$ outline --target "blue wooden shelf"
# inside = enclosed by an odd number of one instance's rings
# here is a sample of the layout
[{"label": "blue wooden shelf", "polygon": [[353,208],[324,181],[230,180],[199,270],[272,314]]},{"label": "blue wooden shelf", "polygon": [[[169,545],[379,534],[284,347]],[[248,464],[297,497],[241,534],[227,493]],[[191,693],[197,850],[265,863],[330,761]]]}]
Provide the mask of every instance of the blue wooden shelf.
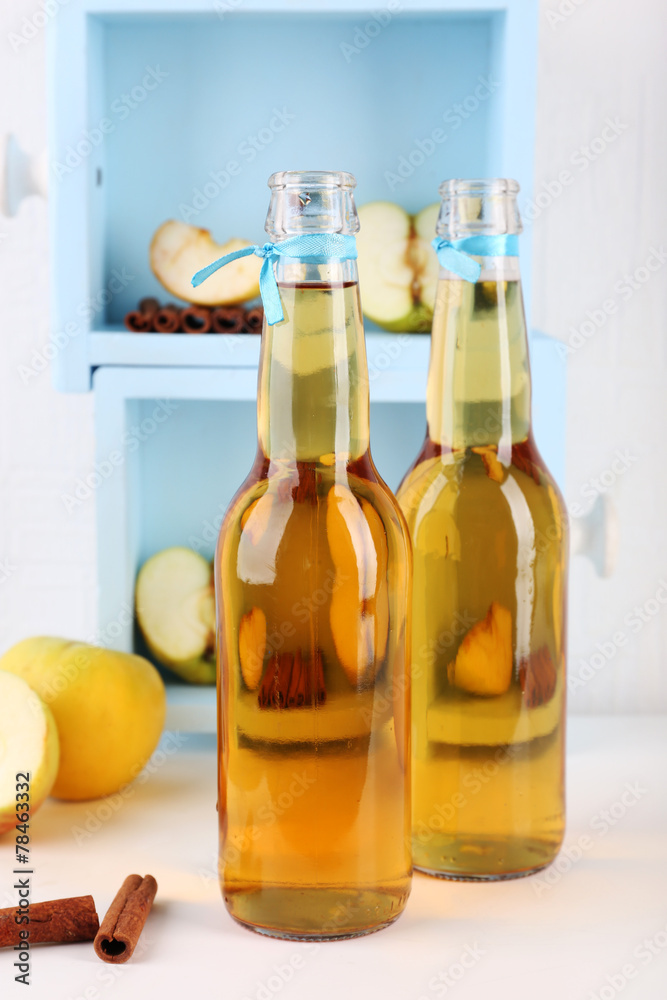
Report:
[{"label": "blue wooden shelf", "polygon": [[[93,369],[103,365],[204,367],[257,368],[260,350],[260,337],[255,335],[235,335],[139,334],[126,332],[120,327],[90,332],[88,361]],[[370,383],[381,382],[386,373],[399,373],[411,379],[413,384],[397,387],[397,402],[409,398],[422,399],[430,345],[430,336],[422,334],[388,334],[371,332],[366,334]],[[384,398],[389,398],[387,386],[383,386]]]},{"label": "blue wooden shelf", "polygon": [[260,337],[253,335],[232,336],[226,335],[192,335],[184,334],[130,333],[119,326],[90,332],[88,358],[91,367],[106,365],[204,366],[227,367],[256,367],[259,359]]}]

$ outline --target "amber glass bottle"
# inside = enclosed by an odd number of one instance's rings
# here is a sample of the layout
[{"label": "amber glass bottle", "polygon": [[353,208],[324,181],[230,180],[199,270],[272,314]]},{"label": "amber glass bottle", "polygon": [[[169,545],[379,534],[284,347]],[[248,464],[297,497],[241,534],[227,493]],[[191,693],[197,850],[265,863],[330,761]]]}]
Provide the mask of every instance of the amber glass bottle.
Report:
[{"label": "amber glass bottle", "polygon": [[[415,867],[428,873],[457,879],[500,879],[528,874],[548,864],[558,851],[564,829],[564,683],[567,526],[563,501],[532,439],[530,417],[531,394],[525,321],[516,248],[499,256],[475,256],[482,269],[477,281],[467,281],[442,267],[437,292],[427,393],[427,433],[424,446],[397,493],[412,535],[414,558],[413,646],[413,854]],[[513,236],[521,231],[514,181],[445,181],[437,234],[448,242],[474,237]]]},{"label": "amber glass bottle", "polygon": [[[369,451],[369,406],[367,368],[355,260],[312,261],[281,257],[274,266],[285,320],[264,328],[259,378],[257,456],[250,474],[232,501],[221,529],[216,558],[219,648],[220,874],[224,899],[232,916],[249,927],[273,936],[322,939],[363,935],[393,922],[405,906],[411,881],[409,779],[409,610],[411,562],[407,531],[398,503],[376,472]],[[279,240],[306,233],[355,233],[358,228],[350,174],[286,172],[272,176],[267,233]]]}]

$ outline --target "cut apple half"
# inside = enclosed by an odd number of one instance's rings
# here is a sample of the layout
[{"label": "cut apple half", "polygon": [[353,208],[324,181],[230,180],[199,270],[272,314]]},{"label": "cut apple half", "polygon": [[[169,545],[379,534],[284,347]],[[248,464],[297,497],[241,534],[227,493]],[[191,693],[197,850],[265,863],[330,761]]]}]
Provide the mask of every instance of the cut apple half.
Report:
[{"label": "cut apple half", "polygon": [[161,225],[155,233],[150,246],[150,265],[156,277],[171,294],[187,302],[210,306],[235,304],[256,298],[259,294],[259,275],[262,261],[254,254],[240,258],[219,269],[197,288],[192,287],[191,280],[195,273],[225,255],[252,245],[245,240],[234,238],[223,244],[216,243],[208,230],[196,227],[180,221],[170,220]]},{"label": "cut apple half", "polygon": [[397,332],[429,331],[431,327],[439,269],[437,257],[430,244],[434,235],[439,208],[438,202],[430,205],[413,217],[396,203],[377,201],[359,207],[360,232],[357,237],[358,262],[362,308],[366,317],[384,329]]},{"label": "cut apple half", "polygon": [[[22,802],[29,801],[29,816],[31,817],[49,794],[56,780],[59,763],[59,740],[55,721],[51,711],[23,679],[9,672],[0,671],[0,834],[15,827],[18,822],[17,813],[23,814]],[[29,796],[18,801],[18,797],[28,790],[27,775],[29,775]]]},{"label": "cut apple half", "polygon": [[186,547],[173,547],[157,553],[144,564],[137,577],[135,597],[137,619],[144,638],[156,659],[188,681],[203,684],[215,682],[215,602],[210,563],[201,555]]}]

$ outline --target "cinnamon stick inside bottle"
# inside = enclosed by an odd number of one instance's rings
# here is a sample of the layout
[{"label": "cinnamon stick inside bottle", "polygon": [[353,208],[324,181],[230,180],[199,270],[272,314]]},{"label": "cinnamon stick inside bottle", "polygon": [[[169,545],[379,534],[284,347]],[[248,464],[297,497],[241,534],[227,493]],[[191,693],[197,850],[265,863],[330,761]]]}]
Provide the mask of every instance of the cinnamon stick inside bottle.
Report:
[{"label": "cinnamon stick inside bottle", "polygon": [[317,648],[313,656],[307,656],[298,648],[294,653],[290,652],[274,653],[268,662],[258,691],[258,703],[261,708],[293,708],[326,702],[326,690],[324,681],[322,652]]},{"label": "cinnamon stick inside bottle", "polygon": [[153,876],[130,875],[125,879],[104,918],[94,941],[95,951],[99,958],[108,963],[120,964],[126,962],[133,954],[157,891],[157,883]]},{"label": "cinnamon stick inside bottle", "polygon": [[286,706],[290,708],[304,703],[303,680],[302,676],[304,667],[301,650],[297,649],[293,655],[293,659],[291,673],[289,677],[285,699]]},{"label": "cinnamon stick inside bottle", "polygon": [[[18,911],[16,906],[0,909],[0,947],[10,947],[28,942],[30,945],[38,943],[69,943],[94,940],[99,927],[99,921],[92,895],[85,896],[66,898],[31,904],[29,908],[29,922],[17,924],[15,919]],[[21,931],[28,931],[28,938],[21,937]]]},{"label": "cinnamon stick inside bottle", "polygon": [[548,646],[545,645],[538,650],[523,658],[519,665],[519,681],[525,703],[531,709],[547,703],[555,694],[558,676],[557,670],[549,651]]}]

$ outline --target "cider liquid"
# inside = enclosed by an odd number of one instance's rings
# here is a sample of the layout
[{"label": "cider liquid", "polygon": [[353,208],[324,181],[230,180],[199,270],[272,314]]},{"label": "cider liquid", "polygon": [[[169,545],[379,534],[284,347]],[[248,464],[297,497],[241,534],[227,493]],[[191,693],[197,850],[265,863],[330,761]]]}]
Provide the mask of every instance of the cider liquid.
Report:
[{"label": "cider liquid", "polygon": [[324,285],[279,285],[286,321],[264,330],[258,414],[260,448],[252,472],[230,506],[221,531],[216,560],[216,584],[219,604],[220,876],[225,902],[234,919],[263,933],[283,937],[320,939],[354,936],[376,930],[395,920],[408,900],[411,874],[409,794],[409,646],[410,554],[405,525],[397,503],[375,471],[368,449],[367,377],[356,284]]},{"label": "cider liquid", "polygon": [[[413,854],[415,867],[428,873],[456,879],[497,879],[527,874],[548,864],[558,851],[564,832],[565,582],[566,578],[567,524],[562,500],[530,437],[530,386],[522,302],[519,282],[440,280],[436,306],[428,397],[428,435],[422,451],[397,493],[412,535],[414,564],[413,640]],[[496,634],[493,656],[483,659],[479,635],[470,635],[475,624],[489,620],[492,605],[507,617],[507,681],[492,680],[502,669],[503,644]],[[458,652],[467,638],[469,671],[460,681]]]}]

